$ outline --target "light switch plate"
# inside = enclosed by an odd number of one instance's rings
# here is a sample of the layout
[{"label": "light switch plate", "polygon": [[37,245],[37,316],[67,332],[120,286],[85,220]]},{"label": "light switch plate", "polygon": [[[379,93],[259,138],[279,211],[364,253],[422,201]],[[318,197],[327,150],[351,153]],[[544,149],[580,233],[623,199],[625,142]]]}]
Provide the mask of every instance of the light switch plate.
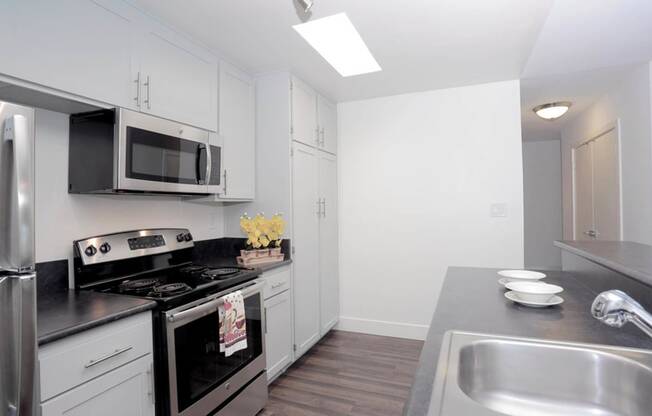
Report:
[{"label": "light switch plate", "polygon": [[507,209],[507,204],[505,203],[493,203],[495,204],[491,204],[490,211],[490,216],[496,218],[503,218],[508,216]]}]

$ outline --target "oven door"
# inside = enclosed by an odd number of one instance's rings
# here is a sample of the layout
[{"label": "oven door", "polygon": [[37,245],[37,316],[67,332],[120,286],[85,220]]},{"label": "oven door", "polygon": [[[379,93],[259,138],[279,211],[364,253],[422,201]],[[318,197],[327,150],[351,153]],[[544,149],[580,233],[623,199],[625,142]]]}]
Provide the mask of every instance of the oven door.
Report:
[{"label": "oven door", "polygon": [[212,172],[209,142],[209,132],[196,128],[120,108],[117,112],[116,137],[119,142],[114,148],[117,152],[117,187],[118,191],[175,193],[190,194],[205,194],[209,193],[207,184]]},{"label": "oven door", "polygon": [[[165,313],[165,319],[170,392],[169,396],[171,416],[204,416],[212,412],[231,396],[265,371],[264,316],[262,289],[264,285],[263,281],[256,280],[252,282],[172,310]],[[241,290],[244,298],[247,334],[247,348],[239,351],[228,357],[219,351],[219,319],[218,306],[223,304],[222,296],[234,290]]]}]

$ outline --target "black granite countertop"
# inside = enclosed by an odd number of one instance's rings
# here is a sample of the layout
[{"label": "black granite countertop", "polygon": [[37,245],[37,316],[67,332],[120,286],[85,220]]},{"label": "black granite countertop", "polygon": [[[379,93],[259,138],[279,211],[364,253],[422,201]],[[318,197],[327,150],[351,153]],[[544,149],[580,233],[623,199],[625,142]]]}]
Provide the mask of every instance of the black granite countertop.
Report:
[{"label": "black granite countertop", "polygon": [[156,302],[131,297],[85,291],[64,290],[60,291],[39,293],[37,305],[37,330],[38,344],[41,346],[60,339],[110,322],[152,309],[156,306]]},{"label": "black granite countertop", "polygon": [[593,262],[612,270],[634,278],[648,285],[652,285],[652,246],[647,245],[634,242],[622,241],[555,241],[555,246],[587,259]]},{"label": "black granite countertop", "polygon": [[428,413],[441,342],[446,331],[457,330],[502,335],[538,338],[553,340],[652,349],[652,341],[635,327],[628,325],[620,329],[611,328],[594,319],[590,314],[590,306],[597,293],[590,289],[579,276],[567,272],[547,271],[547,282],[561,285],[565,290],[561,295],[566,302],[558,306],[542,309],[535,309],[517,305],[504,298],[505,289],[497,283],[497,269],[463,268],[450,268],[447,273],[421,356],[409,399],[404,410],[404,415],[415,416],[424,416]]}]

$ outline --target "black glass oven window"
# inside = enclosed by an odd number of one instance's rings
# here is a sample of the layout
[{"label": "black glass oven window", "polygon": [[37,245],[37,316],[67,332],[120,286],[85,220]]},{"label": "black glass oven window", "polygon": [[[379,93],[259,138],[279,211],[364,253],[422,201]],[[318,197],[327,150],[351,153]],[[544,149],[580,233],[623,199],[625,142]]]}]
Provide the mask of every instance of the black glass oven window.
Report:
[{"label": "black glass oven window", "polygon": [[198,163],[200,152],[200,143],[175,137],[127,126],[126,176],[129,178],[163,182],[186,184],[198,184]]},{"label": "black glass oven window", "polygon": [[175,329],[175,353],[176,357],[178,407],[180,412],[184,410],[227,380],[238,371],[262,354],[263,345],[262,340],[261,306],[260,294],[245,298],[246,325],[247,329],[247,349],[239,351],[227,358],[224,353],[219,353],[219,321],[217,311],[213,313]]}]

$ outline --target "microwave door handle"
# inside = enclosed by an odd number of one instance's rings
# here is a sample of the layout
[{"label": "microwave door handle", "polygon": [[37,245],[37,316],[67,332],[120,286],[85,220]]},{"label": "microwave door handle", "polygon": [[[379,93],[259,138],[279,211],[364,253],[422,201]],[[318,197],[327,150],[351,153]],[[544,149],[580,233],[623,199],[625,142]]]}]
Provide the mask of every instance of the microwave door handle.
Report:
[{"label": "microwave door handle", "polygon": [[15,185],[16,195],[7,197],[5,203],[10,203],[6,208],[10,216],[10,223],[14,224],[9,230],[8,238],[12,243],[14,249],[7,253],[10,262],[9,267],[13,268],[20,272],[32,270],[34,263],[33,255],[34,251],[34,213],[33,209],[34,201],[34,189],[33,142],[30,135],[28,120],[25,116],[17,114],[6,119],[4,125],[3,140],[13,142],[13,158],[15,173]]},{"label": "microwave door handle", "polygon": [[210,145],[206,145],[206,169],[205,184],[210,185],[210,180],[212,176],[211,174],[212,172],[212,158],[211,149]]},{"label": "microwave door handle", "polygon": [[206,145],[202,143],[198,145],[196,153],[196,167],[195,165],[196,173],[196,178],[197,184],[198,184],[202,185],[206,183],[205,181],[205,177],[202,176],[201,167],[202,154],[206,152]]}]

